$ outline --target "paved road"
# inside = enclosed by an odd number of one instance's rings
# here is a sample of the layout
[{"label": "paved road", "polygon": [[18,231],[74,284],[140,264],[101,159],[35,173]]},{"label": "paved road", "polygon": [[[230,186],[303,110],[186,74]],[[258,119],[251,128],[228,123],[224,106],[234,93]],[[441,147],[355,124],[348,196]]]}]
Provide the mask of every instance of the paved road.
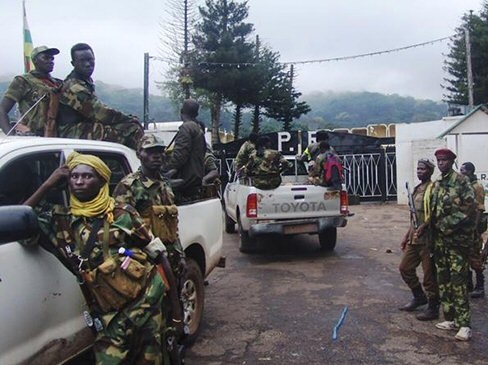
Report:
[{"label": "paved road", "polygon": [[[224,253],[227,257],[227,268],[214,271],[208,279],[209,283],[206,289],[206,304],[202,331],[194,346],[187,351],[186,361],[187,365],[250,364],[480,364],[486,364],[488,356],[488,315],[486,299],[472,300],[473,340],[468,343],[454,341],[454,333],[436,329],[433,322],[421,322],[415,319],[414,314],[401,312],[397,308],[410,300],[410,293],[400,278],[397,268],[401,255],[398,245],[407,228],[408,211],[405,206],[363,204],[350,209],[355,213],[347,227],[339,230],[337,249],[329,254],[320,252],[316,236],[298,236],[293,238],[265,240],[261,253],[249,255],[238,252],[238,235],[225,235]],[[333,330],[346,306],[348,310],[336,340],[332,339]]]}]

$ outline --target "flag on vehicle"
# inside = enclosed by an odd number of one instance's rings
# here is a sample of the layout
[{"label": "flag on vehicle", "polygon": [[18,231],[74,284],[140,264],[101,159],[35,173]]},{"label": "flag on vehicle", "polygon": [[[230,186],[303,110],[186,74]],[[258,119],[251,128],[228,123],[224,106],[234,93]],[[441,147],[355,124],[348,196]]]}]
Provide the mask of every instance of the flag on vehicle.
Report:
[{"label": "flag on vehicle", "polygon": [[25,0],[23,0],[23,38],[24,60],[24,70],[26,73],[35,68],[34,67],[31,57],[31,55],[33,48],[33,44],[32,39],[27,20],[25,6]]}]

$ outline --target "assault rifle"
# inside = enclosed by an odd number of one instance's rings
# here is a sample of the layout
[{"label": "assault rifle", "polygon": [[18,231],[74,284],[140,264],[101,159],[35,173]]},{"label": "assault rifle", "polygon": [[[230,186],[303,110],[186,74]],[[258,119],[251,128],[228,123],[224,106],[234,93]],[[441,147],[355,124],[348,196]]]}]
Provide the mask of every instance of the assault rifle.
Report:
[{"label": "assault rifle", "polygon": [[408,198],[409,208],[413,223],[414,229],[417,229],[418,227],[418,219],[417,212],[414,201],[413,196],[410,190],[408,181],[407,180],[406,185],[407,192]]}]

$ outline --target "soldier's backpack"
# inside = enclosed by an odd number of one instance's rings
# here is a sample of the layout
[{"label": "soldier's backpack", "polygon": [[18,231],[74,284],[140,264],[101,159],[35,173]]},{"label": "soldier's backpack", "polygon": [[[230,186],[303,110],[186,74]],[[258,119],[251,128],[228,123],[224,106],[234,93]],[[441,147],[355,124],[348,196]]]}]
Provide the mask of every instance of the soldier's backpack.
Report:
[{"label": "soldier's backpack", "polygon": [[339,156],[334,153],[327,153],[324,161],[322,167],[323,174],[322,179],[324,186],[331,186],[340,191],[344,178],[344,172],[343,166],[339,157]]}]

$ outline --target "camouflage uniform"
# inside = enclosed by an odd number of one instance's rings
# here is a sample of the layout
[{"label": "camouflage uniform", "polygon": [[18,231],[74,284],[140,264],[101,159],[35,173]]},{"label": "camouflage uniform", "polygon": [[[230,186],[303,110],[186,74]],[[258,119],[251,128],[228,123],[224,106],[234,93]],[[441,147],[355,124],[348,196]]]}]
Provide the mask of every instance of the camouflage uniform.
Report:
[{"label": "camouflage uniform", "polygon": [[142,127],[136,117],[122,113],[107,106],[101,102],[95,94],[95,87],[91,79],[85,80],[73,70],[67,77],[64,82],[62,93],[60,97],[60,104],[57,122],[58,128],[58,133],[59,137],[110,141],[123,144],[136,150],[139,139],[143,136],[144,132]]},{"label": "camouflage uniform", "polygon": [[474,216],[476,207],[474,193],[468,179],[451,169],[448,173],[441,176],[435,181],[430,203],[431,211],[430,227],[433,233],[434,255],[437,271],[437,277],[441,302],[446,321],[454,321],[458,327],[470,327],[471,318],[466,281],[469,267],[468,259],[474,228]]},{"label": "camouflage uniform", "polygon": [[[413,220],[411,217],[408,240],[399,268],[399,270],[404,281],[411,290],[420,287],[420,282],[416,272],[417,267],[422,263],[423,279],[423,285],[428,299],[431,301],[439,299],[439,293],[436,279],[435,266],[431,257],[431,237],[430,232],[426,231],[421,237],[414,238],[415,229],[413,225]],[[413,191],[412,195],[417,213],[417,217],[419,226],[425,223],[424,198],[427,188],[432,183],[430,180],[416,186]]]},{"label": "camouflage uniform", "polygon": [[[202,198],[210,198],[218,196],[220,192],[221,185],[221,181],[218,176],[211,184],[202,186]],[[211,148],[207,144],[207,147],[204,159],[205,169],[204,174],[206,175],[212,171],[218,171],[217,160]]]},{"label": "camouflage uniform", "polygon": [[253,152],[250,156],[249,160],[245,167],[247,174],[251,179],[252,185],[260,189],[273,189],[277,187],[281,184],[281,172],[290,168],[293,166],[291,162],[287,161],[279,151],[270,149],[265,149],[263,154],[261,154],[257,151]]},{"label": "camouflage uniform", "polygon": [[[313,161],[317,161],[316,160],[320,153],[320,142],[316,142],[309,144],[301,156],[300,159],[305,162]],[[329,152],[334,153],[336,153],[334,149],[330,146],[329,151]]]},{"label": "camouflage uniform", "polygon": [[236,171],[240,169],[246,165],[252,153],[256,151],[256,147],[254,143],[250,141],[247,141],[243,143],[243,144],[240,148],[236,156],[235,161],[235,169]]},{"label": "camouflage uniform", "polygon": [[[47,123],[48,117],[48,113],[51,97],[58,92],[62,85],[62,81],[52,77],[46,77],[42,76],[35,70],[23,75],[15,77],[9,86],[5,94],[6,97],[18,103],[20,115],[24,117],[21,123],[29,127],[32,134],[39,136],[44,136],[44,128]],[[42,99],[32,110],[25,114],[29,108],[31,108],[41,97]]]},{"label": "camouflage uniform", "polygon": [[[125,177],[119,182],[114,191],[113,196],[118,203],[128,204],[135,207],[142,217],[148,217],[153,205],[170,205],[174,204],[174,195],[167,179],[161,175],[159,180],[153,180],[145,176],[142,172],[141,167],[135,172],[130,174]],[[184,252],[180,241],[176,240],[175,242],[164,242],[168,252],[168,258],[175,273],[179,278],[178,267],[182,256],[184,256]]]},{"label": "camouflage uniform", "polygon": [[[121,310],[111,310],[102,314],[101,318],[104,323],[104,329],[98,333],[94,347],[97,365],[112,365],[124,363],[137,364],[162,364],[161,344],[162,302],[165,289],[161,276],[155,274],[155,267],[146,261],[145,266],[150,270],[146,286],[138,297],[129,303]],[[65,252],[59,248],[68,245],[75,256],[80,254],[80,246],[87,243],[94,222],[94,218],[72,216],[67,207],[57,205],[51,210],[39,213],[39,222],[42,230],[60,252]],[[113,257],[119,257],[118,251],[119,247],[125,247],[141,253],[140,249],[150,242],[150,234],[142,220],[133,207],[117,205],[114,211],[114,222],[110,225],[109,236],[109,255]],[[103,226],[98,233],[98,239],[88,258],[87,269],[97,268],[104,261],[102,243],[104,231]]]}]

